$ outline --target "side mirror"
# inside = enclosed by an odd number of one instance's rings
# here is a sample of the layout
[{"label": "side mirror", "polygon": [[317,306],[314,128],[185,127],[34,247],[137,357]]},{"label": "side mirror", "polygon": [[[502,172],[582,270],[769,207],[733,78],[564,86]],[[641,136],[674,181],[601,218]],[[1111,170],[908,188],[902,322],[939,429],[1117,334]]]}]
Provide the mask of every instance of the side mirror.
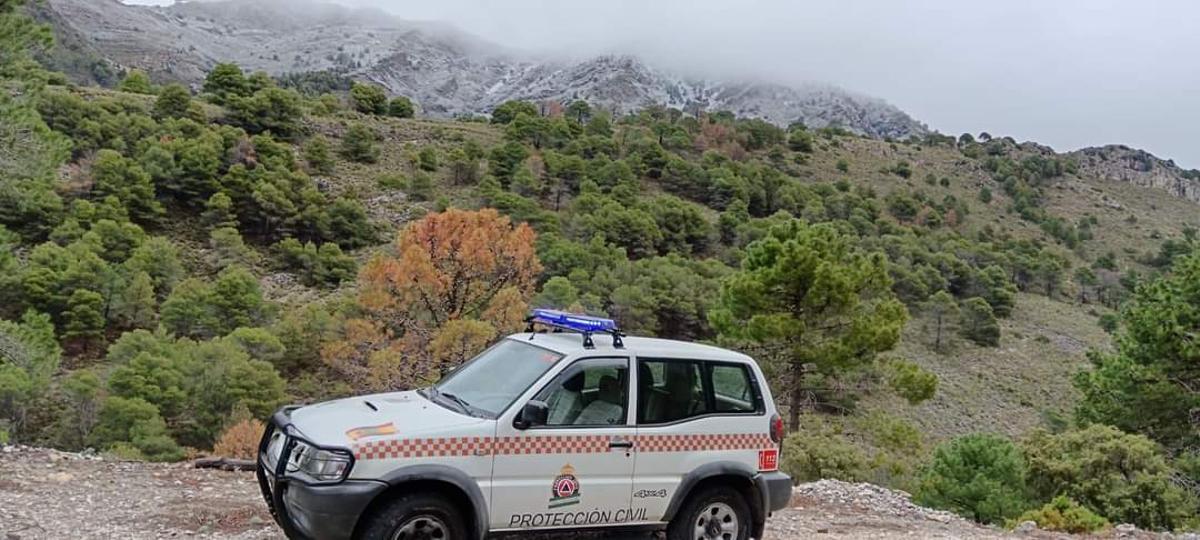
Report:
[{"label": "side mirror", "polygon": [[514,423],[514,427],[524,430],[531,427],[544,425],[547,423],[549,410],[548,404],[542,401],[530,400],[524,407]]}]

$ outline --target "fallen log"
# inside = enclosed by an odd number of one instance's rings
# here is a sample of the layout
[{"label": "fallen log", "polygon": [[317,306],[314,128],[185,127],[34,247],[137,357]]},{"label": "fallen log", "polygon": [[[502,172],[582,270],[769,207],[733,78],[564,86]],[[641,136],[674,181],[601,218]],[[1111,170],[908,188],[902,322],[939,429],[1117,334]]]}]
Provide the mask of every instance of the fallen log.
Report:
[{"label": "fallen log", "polygon": [[193,467],[199,469],[217,469],[227,471],[251,471],[255,470],[256,465],[255,461],[250,460],[227,458],[222,457],[220,458],[201,458],[193,461]]}]

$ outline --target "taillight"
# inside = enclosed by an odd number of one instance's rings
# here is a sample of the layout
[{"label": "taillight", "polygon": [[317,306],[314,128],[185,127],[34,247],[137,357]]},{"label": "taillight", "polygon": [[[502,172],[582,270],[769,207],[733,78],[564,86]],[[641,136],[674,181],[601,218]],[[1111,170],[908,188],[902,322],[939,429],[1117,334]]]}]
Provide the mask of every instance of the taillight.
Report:
[{"label": "taillight", "polygon": [[771,440],[777,444],[782,444],[785,434],[785,428],[783,419],[778,413],[772,416],[770,423],[770,434]]}]

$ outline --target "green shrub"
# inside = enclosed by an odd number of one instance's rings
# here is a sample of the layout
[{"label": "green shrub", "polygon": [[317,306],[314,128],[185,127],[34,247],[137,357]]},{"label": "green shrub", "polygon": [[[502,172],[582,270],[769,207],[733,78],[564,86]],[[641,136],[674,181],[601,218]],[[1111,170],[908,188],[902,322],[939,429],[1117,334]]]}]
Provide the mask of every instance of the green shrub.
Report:
[{"label": "green shrub", "polygon": [[399,118],[412,118],[415,114],[415,109],[414,105],[410,99],[402,96],[392,99],[388,108],[388,115]]},{"label": "green shrub", "polygon": [[135,459],[145,459],[153,461],[177,461],[184,457],[184,452],[167,434],[166,425],[156,406],[140,398],[129,399],[114,395],[105,400],[99,414],[99,421],[92,435],[92,443],[104,449],[114,450],[123,457]]},{"label": "green shrub", "polygon": [[381,188],[391,190],[402,190],[406,188],[408,184],[408,180],[402,175],[395,173],[386,173],[377,178],[377,185]]},{"label": "green shrub", "polygon": [[440,160],[438,154],[437,149],[431,146],[428,146],[421,149],[418,155],[418,165],[421,170],[429,172],[436,172],[440,166]]},{"label": "green shrub", "polygon": [[388,102],[386,94],[383,88],[377,85],[360,83],[356,82],[351,89],[350,94],[350,98],[353,105],[356,110],[361,113],[382,115],[388,113]]},{"label": "green shrub", "polygon": [[962,314],[960,330],[963,336],[978,345],[995,347],[999,345],[1001,331],[991,306],[982,298],[975,297],[962,302]]},{"label": "green shrub", "polygon": [[420,201],[426,201],[431,199],[434,191],[434,185],[433,180],[430,175],[420,171],[412,175],[408,183],[407,190],[408,194],[413,200]]},{"label": "green shrub", "polygon": [[1034,521],[1042,530],[1075,534],[1090,533],[1107,528],[1110,524],[1107,520],[1065,496],[1059,496],[1039,509],[1027,511],[1016,519],[1011,521],[1012,525],[1028,521]]},{"label": "green shrub", "polygon": [[893,360],[888,365],[886,370],[889,385],[897,394],[914,406],[933,397],[938,385],[938,378],[936,374],[923,369],[915,363],[901,360]]},{"label": "green shrub", "polygon": [[868,458],[858,446],[841,434],[825,430],[808,431],[807,426],[804,432],[791,434],[785,439],[781,469],[792,477],[794,481],[805,482],[823,479],[835,479],[847,481],[863,481],[868,475]]},{"label": "green shrub", "polygon": [[335,167],[329,143],[327,139],[320,134],[311,138],[303,147],[303,155],[311,171],[316,174],[327,175],[333,174]]},{"label": "green shrub", "polygon": [[187,88],[179,84],[173,84],[165,87],[161,90],[154,106],[154,116],[159,119],[174,118],[188,118],[191,104],[191,93]]},{"label": "green shrub", "polygon": [[1120,319],[1118,315],[1111,313],[1105,313],[1099,317],[1098,324],[1106,333],[1113,334],[1117,331],[1120,325]]},{"label": "green shrub", "polygon": [[341,153],[348,160],[361,163],[374,163],[378,160],[380,153],[377,143],[377,136],[370,128],[363,124],[356,123],[350,126],[342,139]]},{"label": "green shrub", "polygon": [[1083,429],[1057,434],[1037,432],[1023,444],[1028,467],[1030,488],[1043,500],[1064,495],[1092,509],[1113,522],[1132,523],[1147,530],[1170,529],[1182,526],[1195,508],[1195,500],[1172,482],[1174,470],[1155,443],[1143,436],[1127,434],[1109,426],[1093,425]]},{"label": "green shrub", "polygon": [[155,93],[152,82],[145,71],[135,69],[130,71],[120,83],[118,87],[119,91],[134,93],[150,95]]},{"label": "green shrub", "polygon": [[1027,506],[1026,465],[1018,448],[1007,437],[991,434],[972,434],[956,438],[936,448],[932,462],[925,469],[913,500],[922,505],[948,510],[982,523],[1001,523],[1016,516]]}]

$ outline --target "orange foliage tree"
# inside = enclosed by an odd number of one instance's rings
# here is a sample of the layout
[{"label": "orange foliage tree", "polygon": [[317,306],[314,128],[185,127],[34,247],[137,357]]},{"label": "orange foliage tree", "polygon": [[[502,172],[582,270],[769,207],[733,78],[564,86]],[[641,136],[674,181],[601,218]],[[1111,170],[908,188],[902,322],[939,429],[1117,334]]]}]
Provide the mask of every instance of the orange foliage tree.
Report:
[{"label": "orange foliage tree", "polygon": [[502,334],[519,330],[542,268],[535,251],[535,233],[526,223],[515,226],[495,210],[468,211],[453,209],[411,223],[400,233],[394,254],[379,254],[363,267],[359,276],[358,317],[347,321],[340,340],[325,345],[321,354],[326,363],[359,390],[376,391],[411,388],[435,381],[443,367],[463,362]]}]

